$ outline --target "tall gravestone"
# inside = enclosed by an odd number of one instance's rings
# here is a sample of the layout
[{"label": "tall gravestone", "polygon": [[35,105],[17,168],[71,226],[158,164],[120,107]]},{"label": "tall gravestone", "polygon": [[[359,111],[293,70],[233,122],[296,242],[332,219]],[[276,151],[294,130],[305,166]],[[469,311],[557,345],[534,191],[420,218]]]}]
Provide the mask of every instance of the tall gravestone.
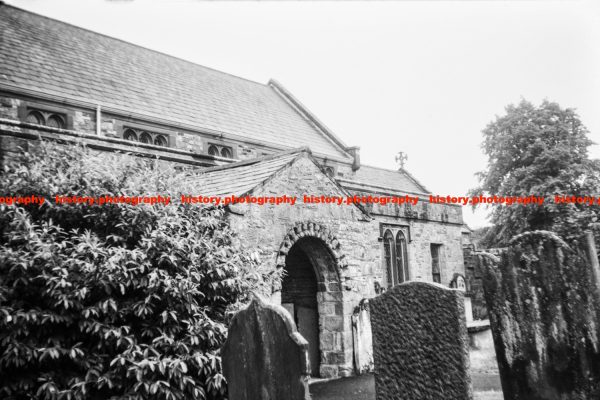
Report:
[{"label": "tall gravestone", "polygon": [[409,282],[398,285],[370,301],[371,323],[373,334],[373,351],[374,355],[376,400],[468,400],[473,398],[469,368],[468,340],[464,308],[464,296],[461,290],[447,288],[439,284],[423,282]]},{"label": "tall gravestone", "polygon": [[354,351],[354,358],[355,374],[360,375],[373,371],[373,358],[372,331],[368,299],[362,299],[352,315],[352,327]]},{"label": "tall gravestone", "polygon": [[512,239],[509,248],[495,256],[483,253],[478,254],[478,261],[483,273],[483,282],[505,400],[595,400],[600,399],[600,313],[598,291],[598,262],[591,235],[569,246],[551,232],[536,231],[523,234]]},{"label": "tall gravestone", "polygon": [[308,343],[298,332],[290,315],[283,307],[268,303],[257,296],[247,308],[237,313],[232,320],[225,345],[222,349],[223,370],[228,383],[228,399],[233,400],[310,400],[308,385],[310,370],[307,351]]}]

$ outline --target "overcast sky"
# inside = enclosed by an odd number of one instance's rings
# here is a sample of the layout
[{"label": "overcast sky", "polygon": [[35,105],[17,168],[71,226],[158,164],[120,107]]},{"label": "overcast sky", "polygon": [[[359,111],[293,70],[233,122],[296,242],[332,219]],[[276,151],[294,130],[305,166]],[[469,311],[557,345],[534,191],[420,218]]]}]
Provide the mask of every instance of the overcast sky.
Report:
[{"label": "overcast sky", "polygon": [[[401,150],[408,154],[407,168],[433,193],[443,195],[463,195],[477,183],[474,173],[485,168],[485,159],[480,149],[481,131],[507,104],[519,102],[523,98],[538,103],[545,98],[577,109],[593,140],[600,143],[600,1],[464,2],[205,2],[189,0],[135,0],[131,1],[71,0],[6,0],[10,4],[265,84],[272,77],[281,82],[347,144],[361,146],[362,163],[395,169],[394,155]],[[465,221],[473,227],[486,225],[485,212],[473,212],[464,207]],[[600,146],[593,146],[592,155],[600,158]]]}]

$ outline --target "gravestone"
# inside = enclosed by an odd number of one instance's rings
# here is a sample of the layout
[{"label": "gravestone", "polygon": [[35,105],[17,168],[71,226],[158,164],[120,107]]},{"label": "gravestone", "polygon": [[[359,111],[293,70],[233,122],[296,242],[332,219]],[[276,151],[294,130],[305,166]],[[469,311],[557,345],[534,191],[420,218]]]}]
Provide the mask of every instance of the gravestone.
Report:
[{"label": "gravestone", "polygon": [[598,261],[591,235],[569,245],[551,232],[537,231],[522,234],[512,239],[509,247],[495,256],[483,253],[478,254],[478,261],[483,273],[483,281],[504,395],[505,400],[529,399],[542,400],[600,400],[600,314],[597,277]]},{"label": "gravestone", "polygon": [[370,301],[371,323],[373,335],[373,350],[374,356],[376,400],[468,400],[473,398],[469,371],[469,356],[467,330],[464,309],[463,291],[449,288],[433,283],[412,281],[398,285]]},{"label": "gravestone", "polygon": [[352,325],[354,352],[354,359],[355,371],[357,375],[364,374],[373,371],[373,358],[372,333],[369,307],[369,303],[368,299],[362,299],[352,315]]},{"label": "gravestone", "polygon": [[281,306],[268,303],[257,296],[246,309],[240,311],[233,318],[228,333],[227,339],[222,349],[223,370],[228,383],[228,399],[233,400],[310,400],[308,385],[310,373],[307,350],[309,344],[298,332],[295,325],[288,312]]}]

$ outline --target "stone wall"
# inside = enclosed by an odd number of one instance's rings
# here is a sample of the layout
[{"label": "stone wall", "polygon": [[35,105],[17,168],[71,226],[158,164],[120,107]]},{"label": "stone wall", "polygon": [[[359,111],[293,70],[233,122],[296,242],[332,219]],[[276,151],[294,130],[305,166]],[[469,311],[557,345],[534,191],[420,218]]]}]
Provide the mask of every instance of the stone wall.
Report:
[{"label": "stone wall", "polygon": [[[284,265],[285,254],[279,254],[287,250],[299,237],[313,237],[319,239],[333,256],[335,272],[323,271],[317,294],[320,332],[321,367],[320,374],[324,377],[345,376],[353,374],[353,359],[352,314],[361,299],[375,295],[374,283],[377,276],[381,276],[380,244],[377,240],[380,227],[355,206],[319,204],[298,204],[292,205],[272,205],[240,204],[233,206],[229,217],[232,226],[243,240],[243,245],[256,251],[262,262],[276,270]],[[345,195],[330,178],[324,175],[309,157],[299,158],[291,165],[273,177],[264,185],[253,191],[255,196],[278,196],[284,194],[301,198],[305,194],[316,194],[330,196]]]},{"label": "stone wall", "polygon": [[[441,284],[448,286],[455,273],[465,274],[463,253],[461,242],[461,233],[462,225],[447,223],[441,223],[418,219],[396,218],[385,216],[375,216],[376,220],[382,224],[394,224],[407,226],[409,231],[409,240],[407,244],[407,250],[409,262],[409,274],[411,280],[433,281],[432,272],[431,244],[442,244],[441,262]],[[383,269],[377,279],[381,282],[385,282]]]},{"label": "stone wall", "polygon": [[469,370],[469,354],[466,322],[464,312],[464,299],[462,290],[446,288],[438,284],[419,282],[408,282],[397,286],[370,301],[370,306],[373,334],[373,350],[375,366],[376,400],[429,400],[433,399],[456,400],[472,400],[471,380]]},{"label": "stone wall", "polygon": [[478,254],[483,271],[483,279],[504,395],[507,400],[527,399],[546,400],[590,400],[600,398],[600,288],[598,280],[600,273],[596,254],[591,252],[583,240],[568,245],[551,232],[538,231],[525,233],[512,239],[509,248],[500,252],[498,257],[485,253]]},{"label": "stone wall", "polygon": [[[408,204],[410,203],[398,204],[391,203],[384,205],[377,203],[371,203],[365,204],[365,208],[372,214],[377,215],[396,217],[400,217],[410,219],[417,219],[430,222],[440,222],[460,225],[462,230],[463,219],[462,218],[462,206],[430,203],[428,197],[419,196],[419,200],[416,205]],[[354,191],[359,196],[373,194],[371,195],[382,196],[382,193],[375,193]]]},{"label": "stone wall", "polygon": [[[280,151],[266,145],[245,143],[246,141],[233,138],[224,139],[222,134],[201,132],[184,128],[175,124],[159,123],[144,119],[134,118],[129,115],[116,114],[101,109],[101,115],[100,136],[121,139],[124,125],[136,128],[142,126],[150,132],[163,133],[169,137],[169,146],[199,154],[207,154],[208,149],[207,142],[214,142],[231,147],[237,159],[244,160],[258,157]],[[0,118],[18,121],[23,120],[23,113],[20,109],[30,106],[37,109],[51,109],[67,116],[67,129],[91,135],[97,135],[97,117],[96,106],[90,103],[87,107],[78,106],[59,101],[43,100],[1,92],[0,97]]]},{"label": "stone wall", "polygon": [[[409,264],[412,279],[431,280],[431,242],[445,245],[442,257],[442,283],[448,285],[455,273],[464,274],[464,269],[461,244],[461,225],[434,223],[418,220],[370,218],[357,207],[349,205],[307,204],[298,203],[294,205],[262,206],[250,204],[238,204],[231,207],[230,222],[243,240],[243,245],[256,250],[262,262],[275,268],[283,266],[280,253],[284,239],[297,224],[312,224],[315,231],[326,230],[337,247],[333,250],[340,258],[340,277],[341,291],[332,291],[323,286],[318,292],[321,333],[321,376],[344,376],[352,373],[353,348],[351,323],[353,311],[361,299],[374,297],[376,284],[384,283],[383,256],[383,246],[378,239],[381,234],[381,223],[407,223],[411,230],[411,240],[408,244]],[[346,196],[330,178],[321,173],[310,157],[306,156],[298,160],[251,193],[257,196],[278,196],[284,194],[297,197],[301,200],[304,193],[329,196]],[[304,229],[298,228],[296,234]]]}]

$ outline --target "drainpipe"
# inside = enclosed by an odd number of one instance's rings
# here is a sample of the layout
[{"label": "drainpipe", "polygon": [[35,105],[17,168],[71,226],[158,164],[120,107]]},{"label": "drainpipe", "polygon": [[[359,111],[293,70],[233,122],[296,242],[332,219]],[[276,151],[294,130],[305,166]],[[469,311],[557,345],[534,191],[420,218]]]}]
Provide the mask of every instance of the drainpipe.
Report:
[{"label": "drainpipe", "polygon": [[101,106],[99,105],[97,105],[96,112],[96,134],[97,136],[101,136],[102,133],[101,128],[101,122],[102,124],[101,115]]}]

